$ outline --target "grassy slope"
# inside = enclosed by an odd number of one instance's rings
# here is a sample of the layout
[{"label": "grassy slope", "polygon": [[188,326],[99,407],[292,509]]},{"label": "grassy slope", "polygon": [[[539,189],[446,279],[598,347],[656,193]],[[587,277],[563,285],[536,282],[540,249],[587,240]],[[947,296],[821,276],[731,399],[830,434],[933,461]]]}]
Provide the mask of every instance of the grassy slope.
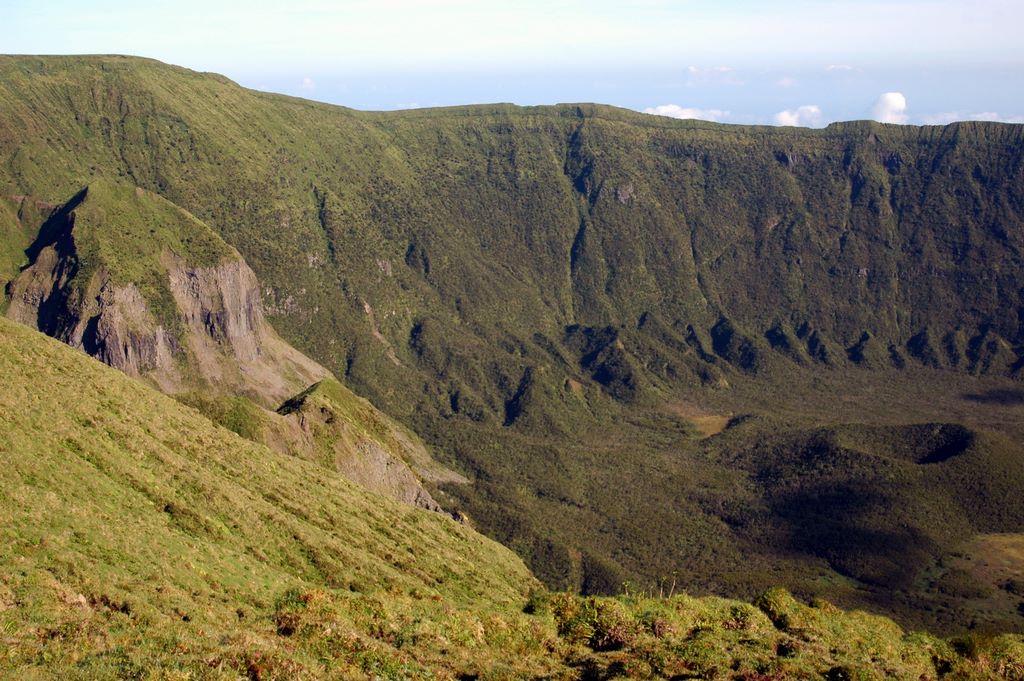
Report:
[{"label": "grassy slope", "polygon": [[415,511],[368,494],[304,461],[275,454],[217,427],[193,411],[40,334],[0,319],[0,369],[5,385],[0,404],[0,640],[0,675],[29,679],[147,679],[442,678],[565,678],[592,677],[667,678],[682,674],[711,678],[834,678],[933,677],[940,669],[953,678],[1013,678],[1024,671],[1024,644],[1018,636],[945,642],[926,635],[907,634],[883,618],[839,611],[823,602],[809,609],[778,590],[765,595],[758,607],[720,599],[626,597],[618,600],[535,594],[521,612],[535,582],[510,552],[440,515]]},{"label": "grassy slope", "polygon": [[[32,201],[17,200],[13,198],[0,198],[0,284],[4,285],[15,277],[22,267],[28,263],[25,252],[35,237],[39,227],[54,207],[47,205],[37,205]],[[7,303],[6,299],[0,306],[0,311],[4,310]]]},{"label": "grassy slope", "polygon": [[[375,446],[409,465],[417,478],[431,483],[465,481],[456,474],[433,461],[422,442],[416,435],[372,406],[367,400],[359,397],[334,379],[324,379],[283,403],[276,412],[261,407],[244,397],[212,395],[198,392],[174,395],[175,399],[199,411],[215,423],[251,441],[267,445],[274,450],[318,462],[332,470],[338,467],[337,457],[342,456],[356,465],[361,458],[365,460],[364,446]],[[374,469],[374,475],[384,476],[386,471]]]},{"label": "grassy slope", "polygon": [[76,217],[74,234],[80,263],[80,275],[87,279],[94,267],[104,267],[115,284],[134,283],[148,283],[147,279],[163,274],[164,267],[159,260],[165,248],[178,256],[191,268],[212,267],[225,260],[237,258],[237,253],[207,226],[185,211],[157,195],[131,186],[100,179],[89,184],[82,202],[74,207]]},{"label": "grassy slope", "polygon": [[[366,492],[312,464],[274,453],[216,427],[198,414],[81,354],[5,320],[0,320],[0,372],[4,377],[0,446],[3,452],[2,582],[8,643],[37,650],[45,629],[58,628],[57,651],[71,655],[83,639],[109,627],[104,648],[116,655],[118,646],[131,645],[144,629],[153,628],[151,646],[169,646],[159,653],[169,656],[179,635],[199,650],[239,631],[240,616],[256,635],[272,635],[268,617],[276,600],[288,589],[320,587],[371,595],[390,592],[467,606],[480,600],[515,605],[536,582],[510,552],[440,515],[417,511]],[[137,662],[145,662],[146,649],[133,652]],[[114,610],[132,613],[119,621]]]},{"label": "grassy slope", "polygon": [[[749,533],[730,525],[736,500],[767,510],[781,499],[749,470],[730,468],[695,442],[686,419],[664,414],[661,403],[684,399],[723,402],[722,412],[772,411],[781,398],[817,384],[823,370],[866,385],[865,395],[898,384],[927,387],[922,408],[896,395],[885,418],[946,420],[948,411],[975,418],[985,405],[967,405],[954,394],[965,373],[1010,371],[1021,350],[1021,127],[980,123],[918,129],[856,122],[818,130],[754,128],[674,121],[598,106],[533,107],[493,106],[372,114],[245,90],[221,78],[134,58],[1,59],[0,102],[7,123],[0,131],[3,193],[29,193],[62,200],[97,176],[119,178],[158,192],[203,219],[244,254],[265,287],[268,305],[281,332],[382,408],[414,428],[446,461],[479,479],[461,501],[483,529],[516,548],[548,583],[610,591],[627,579],[649,584],[679,568],[692,588],[747,593],[765,586],[749,571]],[[822,548],[761,542],[755,554],[770,579],[828,593],[843,592],[851,575],[837,575]],[[848,352],[866,331],[872,335],[863,352],[881,371],[848,371]],[[955,369],[951,376],[894,371],[891,358]],[[770,438],[804,426],[799,407],[764,428]],[[940,519],[941,526],[974,530],[954,504]],[[912,503],[912,526],[927,530],[934,517]],[[842,414],[851,421],[879,419],[870,406]],[[737,387],[726,398],[697,386],[727,383]],[[1005,512],[1002,500],[971,496],[969,502]],[[950,493],[933,479],[921,488],[926,498]],[[753,452],[739,437],[723,459]],[[917,568],[938,557],[943,547],[931,546]],[[1013,482],[1023,476],[1019,466],[999,469]],[[744,371],[755,371],[758,388],[750,389]],[[806,390],[831,404],[837,394]],[[983,490],[994,473],[977,469]],[[799,461],[796,445],[778,450]],[[1002,454],[1020,450],[1015,438]]]}]

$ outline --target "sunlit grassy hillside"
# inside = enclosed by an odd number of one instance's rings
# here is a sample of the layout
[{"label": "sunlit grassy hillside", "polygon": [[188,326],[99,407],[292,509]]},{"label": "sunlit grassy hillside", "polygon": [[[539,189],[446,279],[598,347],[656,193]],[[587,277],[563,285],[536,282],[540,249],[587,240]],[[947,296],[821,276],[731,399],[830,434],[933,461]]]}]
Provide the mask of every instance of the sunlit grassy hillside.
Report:
[{"label": "sunlit grassy hillside", "polygon": [[0,662],[10,670],[42,663],[80,668],[82,676],[109,674],[121,664],[146,665],[152,654],[194,665],[212,650],[251,656],[277,647],[273,617],[276,602],[291,590],[328,589],[355,599],[387,598],[441,600],[457,608],[483,603],[518,608],[537,583],[512,553],[443,515],[413,509],[367,492],[314,464],[270,451],[217,426],[198,413],[65,346],[7,320],[0,320],[0,373],[5,387],[0,396],[0,518],[0,600],[9,655]]},{"label": "sunlit grassy hillside", "polygon": [[804,606],[779,589],[768,593],[754,605],[720,599],[696,599],[671,592],[598,599],[546,593],[509,551],[440,514],[418,511],[363,491],[312,463],[275,453],[217,426],[194,411],[43,335],[0,319],[0,569],[0,676],[15,679],[254,679],[675,678],[1020,678],[1024,671],[1024,642],[1018,637],[963,638],[949,642],[903,631],[886,618],[840,611],[825,602]]}]

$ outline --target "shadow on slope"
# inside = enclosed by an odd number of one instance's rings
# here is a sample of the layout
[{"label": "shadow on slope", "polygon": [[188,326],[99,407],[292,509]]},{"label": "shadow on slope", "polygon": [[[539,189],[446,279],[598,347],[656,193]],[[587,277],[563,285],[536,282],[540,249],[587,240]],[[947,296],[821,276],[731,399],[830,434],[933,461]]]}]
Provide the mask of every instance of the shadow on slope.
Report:
[{"label": "shadow on slope", "polygon": [[968,393],[963,395],[964,399],[985,404],[991,403],[1003,405],[1011,405],[1024,404],[1024,389],[1019,390],[1013,389],[995,389],[982,393]]}]

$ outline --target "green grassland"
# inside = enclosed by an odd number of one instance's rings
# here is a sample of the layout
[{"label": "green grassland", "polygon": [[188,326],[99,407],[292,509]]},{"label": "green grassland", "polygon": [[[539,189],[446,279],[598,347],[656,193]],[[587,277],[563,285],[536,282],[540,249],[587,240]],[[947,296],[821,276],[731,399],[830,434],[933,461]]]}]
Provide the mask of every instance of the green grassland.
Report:
[{"label": "green grassland", "polygon": [[759,679],[782,678],[1020,678],[1024,671],[1024,641],[1018,636],[972,636],[946,641],[927,634],[909,633],[885,618],[858,612],[846,613],[821,600],[805,606],[780,589],[768,591],[754,605],[718,598],[697,599],[671,591],[595,599],[546,592],[512,553],[444,515],[417,510],[368,493],[312,463],[253,444],[160,393],[36,332],[0,318],[0,458],[0,676],[22,679],[239,679],[684,678]]},{"label": "green grassland", "polygon": [[[811,131],[668,120],[598,105],[527,107],[496,105],[372,114],[244,89],[223,78],[145,60],[113,57],[0,57],[0,195],[63,205],[98,179],[152,192],[189,211],[240,252],[259,276],[268,313],[281,335],[336,374],[345,385],[421,436],[438,459],[474,482],[437,489],[480,530],[514,548],[548,586],[597,593],[653,587],[673,577],[690,592],[753,596],[772,585],[890,614],[904,623],[947,631],[1022,628],[1015,595],[1000,590],[998,608],[964,590],[946,593],[930,584],[948,553],[976,535],[1016,531],[1024,521],[1016,493],[1024,481],[1020,405],[967,397],[1019,392],[1024,353],[1024,147],[1022,126],[976,123],[921,128],[854,122]],[[945,435],[968,431],[956,456],[921,462],[952,441],[922,451],[919,424],[934,424]],[[709,438],[691,413],[730,417],[729,427]],[[39,226],[0,212],[0,226],[16,236]],[[17,247],[5,247],[8,274],[20,263]],[[131,241],[110,259],[132,264]]]},{"label": "green grassland", "polygon": [[89,268],[103,264],[115,283],[138,283],[158,269],[162,249],[168,249],[191,267],[211,267],[238,255],[222,239],[186,212],[162,198],[139,188],[99,180],[89,184],[84,190],[81,199],[63,207],[75,213],[75,239],[80,242],[77,248],[82,269],[88,276]]},{"label": "green grassland", "polygon": [[292,590],[323,588],[369,603],[393,593],[411,601],[441,599],[453,606],[517,607],[538,584],[518,559],[507,550],[442,515],[415,510],[370,493],[299,458],[277,454],[215,425],[204,417],[74,350],[6,320],[0,320],[0,359],[4,381],[0,443],[4,459],[2,493],[2,621],[7,653],[0,665],[46,676],[65,666],[83,678],[117,676],[118,664],[147,668],[149,654],[159,654],[170,665],[180,656],[184,666],[204,666],[209,650],[257,657],[261,648],[276,650],[271,615],[277,601]]}]

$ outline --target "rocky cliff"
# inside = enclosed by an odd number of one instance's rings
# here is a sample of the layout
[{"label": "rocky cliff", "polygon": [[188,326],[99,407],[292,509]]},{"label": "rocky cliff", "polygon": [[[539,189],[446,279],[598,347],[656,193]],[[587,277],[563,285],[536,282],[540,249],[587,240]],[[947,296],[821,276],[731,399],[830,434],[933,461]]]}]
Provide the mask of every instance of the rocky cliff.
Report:
[{"label": "rocky cliff", "polygon": [[[8,317],[36,328],[67,343],[132,376],[146,378],[168,393],[195,388],[245,395],[272,407],[311,383],[328,376],[329,372],[281,340],[266,321],[255,276],[239,254],[218,239],[200,222],[163,199],[141,190],[101,182],[84,189],[49,217],[28,252],[30,262],[8,286]],[[179,245],[194,246],[206,240],[214,248],[198,256]]]},{"label": "rocky cliff", "polygon": [[[146,380],[168,393],[191,392],[193,406],[206,407],[233,396],[247,397],[260,428],[249,438],[266,443],[281,452],[317,461],[371,490],[428,510],[442,510],[421,482],[420,476],[435,483],[461,481],[460,477],[433,463],[422,444],[332,379],[328,371],[283,341],[266,321],[256,276],[237,252],[218,239],[203,224],[169,202],[142,190],[101,182],[83,189],[69,202],[53,209],[27,253],[30,263],[8,284],[8,317],[61,340],[134,377]],[[273,409],[288,399],[281,416],[254,403]]]},{"label": "rocky cliff", "polygon": [[306,445],[302,448],[306,454],[367,488],[407,503],[430,510],[442,511],[441,507],[423,486],[420,479],[436,485],[447,483],[467,483],[466,479],[433,461],[419,439],[382,414],[364,399],[356,396],[335,380],[327,379],[312,386],[301,394],[287,401],[278,411]]}]

